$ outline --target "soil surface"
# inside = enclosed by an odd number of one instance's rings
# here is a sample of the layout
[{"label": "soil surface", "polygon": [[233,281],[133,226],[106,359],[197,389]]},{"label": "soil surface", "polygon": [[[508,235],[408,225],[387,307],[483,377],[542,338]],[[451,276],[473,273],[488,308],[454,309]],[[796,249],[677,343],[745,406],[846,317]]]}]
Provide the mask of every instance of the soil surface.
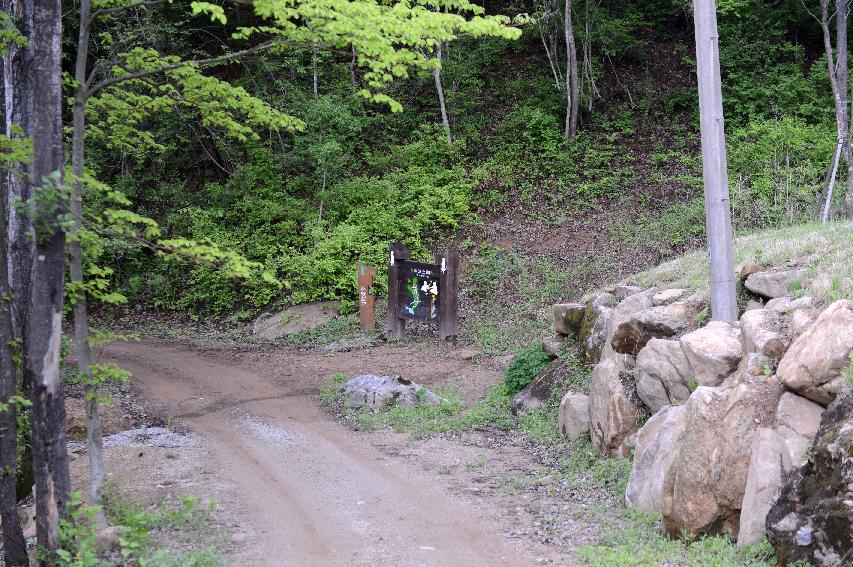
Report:
[{"label": "soil surface", "polygon": [[[111,344],[102,357],[133,372],[132,384],[149,412],[190,433],[193,443],[181,448],[107,448],[107,466],[121,487],[151,501],[153,493],[188,493],[218,502],[217,518],[228,537],[229,564],[240,565],[489,565],[576,564],[565,550],[536,538],[535,513],[522,498],[496,489],[497,483],[488,473],[498,466],[503,471],[531,472],[532,462],[522,447],[490,443],[473,432],[458,440],[438,438],[417,442],[391,431],[366,433],[351,430],[321,410],[315,396],[333,373],[397,373],[430,386],[456,386],[465,398],[476,399],[500,376],[496,369],[473,362],[461,351],[442,352],[416,345],[391,345],[334,355],[280,349],[245,352],[225,347],[203,351],[156,342]],[[74,461],[75,479],[84,474],[85,458]]]}]

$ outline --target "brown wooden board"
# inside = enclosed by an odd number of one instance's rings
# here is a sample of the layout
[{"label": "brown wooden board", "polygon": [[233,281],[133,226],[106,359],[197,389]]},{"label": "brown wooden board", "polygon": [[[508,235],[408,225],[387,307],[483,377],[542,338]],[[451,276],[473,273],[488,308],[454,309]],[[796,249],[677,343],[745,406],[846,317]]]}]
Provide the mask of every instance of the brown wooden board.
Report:
[{"label": "brown wooden board", "polygon": [[399,285],[398,290],[397,316],[401,318],[436,323],[439,319],[439,314],[441,266],[434,264],[406,260],[400,262],[398,274]]},{"label": "brown wooden board", "polygon": [[388,312],[387,331],[392,337],[403,340],[405,332],[405,319],[398,317],[399,281],[398,272],[401,261],[411,258],[411,253],[405,245],[398,243],[390,244],[389,251],[388,282]]},{"label": "brown wooden board", "polygon": [[375,329],[375,297],[372,292],[371,288],[376,272],[374,268],[366,265],[359,261],[357,266],[358,272],[359,306],[359,317],[361,330],[366,331],[371,331]]}]

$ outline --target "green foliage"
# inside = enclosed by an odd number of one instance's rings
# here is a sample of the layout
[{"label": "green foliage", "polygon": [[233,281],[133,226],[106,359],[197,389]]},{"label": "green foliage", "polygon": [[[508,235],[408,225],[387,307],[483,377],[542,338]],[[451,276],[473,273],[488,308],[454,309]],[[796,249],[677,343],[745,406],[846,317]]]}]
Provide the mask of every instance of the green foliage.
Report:
[{"label": "green foliage", "polygon": [[768,567],[775,564],[772,546],[766,541],[739,547],[726,536],[703,537],[695,540],[687,539],[670,539],[661,533],[659,523],[661,518],[631,510],[625,510],[626,525],[608,530],[600,543],[583,545],[578,550],[578,556],[588,564],[605,567],[652,567],[666,563],[710,567],[732,567],[741,566]]},{"label": "green foliage", "polygon": [[508,366],[504,378],[504,388],[507,394],[511,396],[522,390],[527,385],[549,364],[550,358],[543,352],[540,342],[535,342],[530,344],[527,348],[517,355]]},{"label": "green foliage", "polygon": [[846,368],[842,370],[842,375],[848,388],[853,389],[853,352],[851,352],[849,356],[850,361],[850,365]]}]

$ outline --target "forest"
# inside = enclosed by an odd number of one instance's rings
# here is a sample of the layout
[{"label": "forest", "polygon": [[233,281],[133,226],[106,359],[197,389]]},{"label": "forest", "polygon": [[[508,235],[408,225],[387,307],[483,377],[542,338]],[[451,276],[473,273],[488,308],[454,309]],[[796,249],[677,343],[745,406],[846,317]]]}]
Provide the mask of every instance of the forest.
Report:
[{"label": "forest", "polygon": [[[258,318],[301,304],[335,304],[338,316],[317,334],[305,333],[278,346],[308,349],[330,335],[352,338],[357,332],[357,261],[378,269],[373,291],[381,300],[387,292],[387,255],[391,243],[406,244],[416,260],[432,260],[434,252],[452,245],[462,253],[461,339],[491,357],[525,355],[540,372],[542,308],[706,247],[706,229],[693,4],[684,0],[491,0],[481,4],[466,0],[259,0],[230,2],[173,0],[1,0],[0,32],[4,86],[0,263],[9,269],[0,282],[0,496],[6,565],[23,565],[28,554],[15,508],[35,482],[38,540],[43,564],[94,565],[68,556],[72,527],[67,457],[63,382],[76,385],[85,401],[89,523],[104,528],[104,461],[99,409],[129,373],[93,353],[102,345],[154,327],[195,328],[241,338]],[[847,0],[717,0],[716,4],[732,228],[736,236],[853,218],[853,82],[848,74]],[[831,299],[853,297],[853,281],[831,280]]]}]

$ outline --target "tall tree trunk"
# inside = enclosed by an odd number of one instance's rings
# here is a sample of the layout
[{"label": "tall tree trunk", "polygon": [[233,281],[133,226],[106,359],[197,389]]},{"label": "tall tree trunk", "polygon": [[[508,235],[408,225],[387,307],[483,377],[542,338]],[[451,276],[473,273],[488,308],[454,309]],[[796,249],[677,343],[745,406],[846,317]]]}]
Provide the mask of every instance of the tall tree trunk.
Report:
[{"label": "tall tree trunk", "polygon": [[572,20],[572,0],[565,0],[564,19],[564,30],[567,55],[566,87],[567,110],[564,135],[565,139],[571,139],[576,135],[580,98],[580,94],[576,48]]},{"label": "tall tree trunk", "polygon": [[[7,52],[3,59],[5,134],[10,137],[21,137],[12,127],[20,128],[25,138],[31,136],[31,121],[33,98],[31,67],[33,46],[32,38],[33,28],[33,0],[0,0],[0,9],[10,15],[15,26],[27,41],[27,46],[21,47],[9,42]],[[31,220],[17,211],[13,205],[17,199],[25,201],[31,197],[30,188],[26,180],[30,164],[17,164],[23,175],[19,176],[9,172],[4,172],[8,211],[8,221],[6,229],[8,236],[7,263],[6,268],[13,293],[12,310],[15,337],[21,340],[29,293],[30,274],[34,249]]]},{"label": "tall tree trunk", "polygon": [[25,377],[29,383],[33,408],[33,452],[36,483],[36,524],[39,544],[51,554],[58,546],[59,519],[66,513],[70,487],[66,438],[66,422],[63,385],[59,370],[63,307],[65,256],[65,235],[59,221],[64,205],[62,194],[62,180],[64,157],[62,118],[61,51],[61,6],[59,0],[34,0],[33,55],[32,74],[34,91],[32,119],[33,135],[32,190],[39,193],[35,210],[36,246],[28,313],[25,327],[26,345]]},{"label": "tall tree trunk", "polygon": [[83,182],[85,159],[85,114],[89,91],[86,86],[91,0],[80,0],[80,22],[75,69],[76,86],[73,106],[72,161],[73,180],[70,208],[73,221],[70,243],[71,282],[78,290],[72,298],[75,336],[75,349],[79,371],[82,377],[85,397],[87,441],[90,480],[89,489],[89,503],[98,507],[94,517],[98,527],[106,527],[106,521],[102,506],[101,490],[104,478],[103,445],[96,386],[91,382],[91,359],[88,339],[89,331],[86,294],[81,288],[84,283],[82,248],[80,239],[83,211]]},{"label": "tall tree trunk", "polygon": [[313,82],[313,87],[312,91],[314,100],[318,99],[318,74],[317,49],[316,45],[312,45],[312,60]]},{"label": "tall tree trunk", "polygon": [[352,56],[349,66],[349,71],[351,79],[351,82],[353,89],[357,88],[357,74],[356,76],[357,57],[355,47],[354,45],[351,46]]},{"label": "tall tree trunk", "polygon": [[[827,59],[827,65],[830,85],[835,105],[836,124],[838,137],[842,139],[846,138],[847,120],[847,107],[844,101],[846,97],[846,78],[847,72],[845,63],[844,75],[845,83],[840,83],[840,68],[836,64],[830,28],[829,0],[820,0],[821,13],[819,21],[822,32],[825,55]],[[839,50],[839,64],[843,54]],[[844,31],[845,44],[846,42],[846,25]],[[846,50],[843,57],[846,64]],[[842,27],[837,29],[841,33]],[[844,4],[842,0],[839,4]]]},{"label": "tall tree trunk", "polygon": [[451,131],[446,107],[441,78],[442,46],[441,42],[439,41],[436,47],[436,58],[440,64],[433,71],[434,80],[439,102],[442,121],[448,144],[452,143]]},{"label": "tall tree trunk", "polygon": [[[16,478],[18,450],[17,437],[17,414],[15,405],[10,403],[10,398],[17,393],[17,372],[12,344],[14,337],[10,296],[11,292],[6,269],[0,271],[0,521],[2,525],[3,544],[5,565],[15,567],[28,565],[28,557],[17,510]],[[0,194],[0,256],[0,266],[7,267],[7,253],[6,222],[8,211],[7,194],[4,182]]]},{"label": "tall tree trunk", "polygon": [[714,0],[694,0],[694,16],[698,82],[706,223],[706,231],[708,238],[712,319],[733,323],[737,321],[737,308],[733,245],[727,167],[719,57],[719,38]]}]

